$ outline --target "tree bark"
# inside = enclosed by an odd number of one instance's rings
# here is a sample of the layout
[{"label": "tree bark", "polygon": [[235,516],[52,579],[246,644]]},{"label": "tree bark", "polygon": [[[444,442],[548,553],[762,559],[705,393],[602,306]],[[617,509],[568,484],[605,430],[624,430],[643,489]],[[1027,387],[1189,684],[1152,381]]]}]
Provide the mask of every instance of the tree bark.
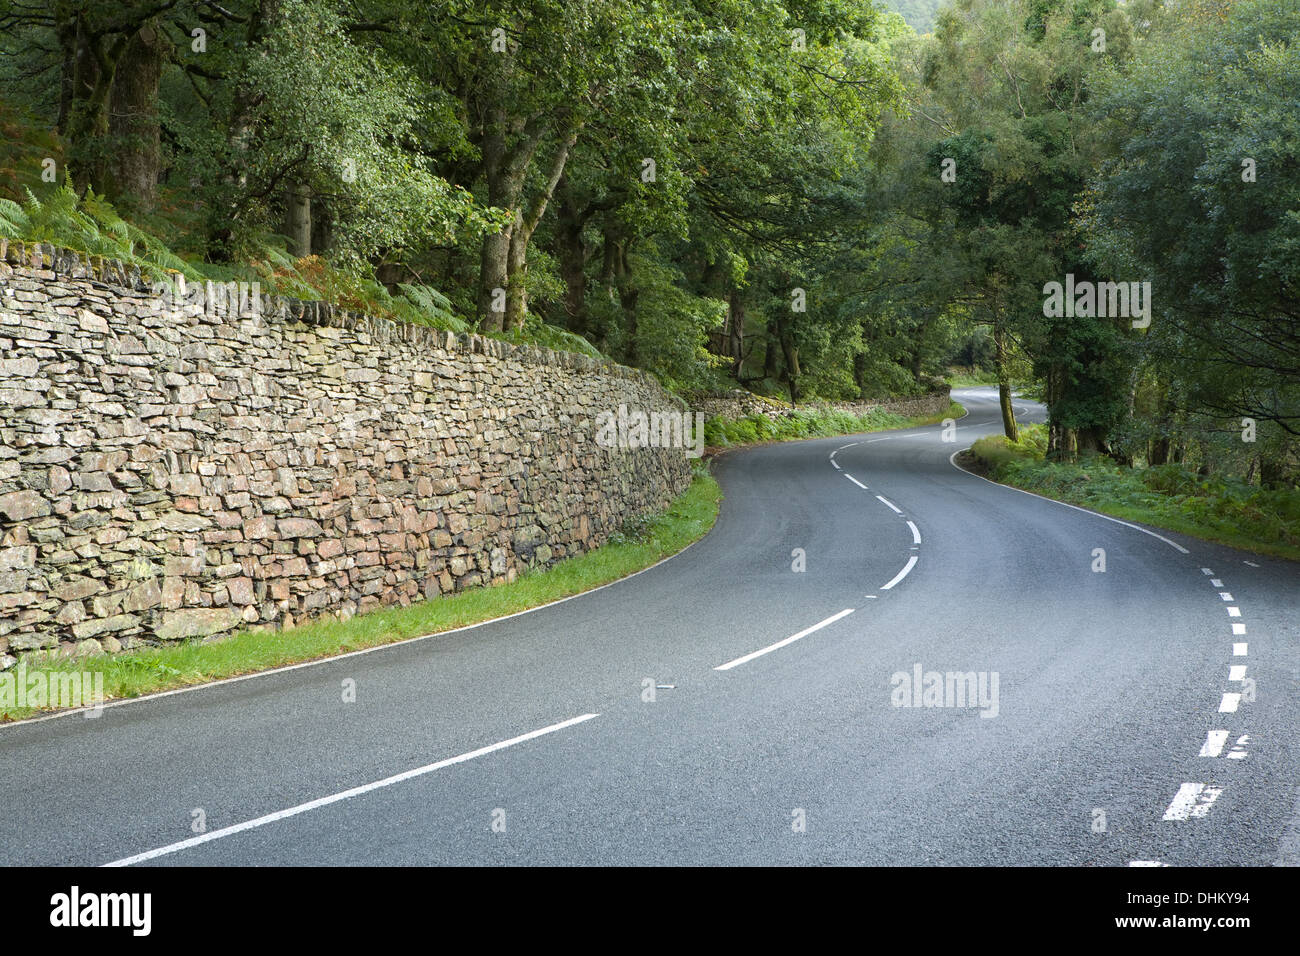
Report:
[{"label": "tree bark", "polygon": [[995,318],[993,326],[993,335],[995,347],[996,370],[999,388],[999,399],[1005,434],[1008,439],[1014,442],[1019,440],[1018,426],[1015,420],[1012,402],[1012,395],[1008,369],[1008,353],[1005,330],[999,318]]},{"label": "tree bark", "polygon": [[521,203],[516,209],[515,221],[511,234],[507,260],[508,268],[507,298],[505,324],[506,329],[518,329],[523,327],[527,313],[527,249],[532,236],[544,213],[564,170],[567,159],[578,135],[580,126],[574,128],[559,142],[548,166],[547,177],[540,192],[529,202],[526,209]]},{"label": "tree bark", "polygon": [[162,69],[169,42],[157,22],[153,21],[144,25],[127,43],[117,64],[109,105],[109,143],[105,188],[110,198],[143,211],[151,211],[155,203],[161,168],[160,124],[157,107]]},{"label": "tree bark", "polygon": [[286,197],[286,234],[290,240],[290,252],[296,257],[301,258],[312,255],[311,237],[312,233],[311,191],[306,184],[299,182],[290,185]]}]

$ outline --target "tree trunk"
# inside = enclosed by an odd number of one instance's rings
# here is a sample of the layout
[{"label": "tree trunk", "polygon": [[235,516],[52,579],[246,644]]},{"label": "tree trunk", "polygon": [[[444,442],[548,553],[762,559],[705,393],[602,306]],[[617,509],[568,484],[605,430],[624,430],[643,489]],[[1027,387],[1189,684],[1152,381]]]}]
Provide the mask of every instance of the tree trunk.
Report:
[{"label": "tree trunk", "polygon": [[286,234],[290,241],[290,253],[296,257],[303,258],[312,254],[311,235],[312,231],[311,196],[310,188],[305,184],[300,182],[290,185],[286,197]]},{"label": "tree trunk", "polygon": [[586,279],[585,269],[588,252],[583,240],[584,218],[562,180],[558,190],[557,212],[558,224],[555,237],[555,245],[560,275],[565,285],[564,310],[567,326],[570,330],[583,335],[587,334]]},{"label": "tree trunk", "polygon": [[729,293],[728,304],[728,347],[729,355],[733,361],[733,374],[738,381],[742,378],[744,321],[745,312],[742,292],[733,286]]},{"label": "tree trunk", "polygon": [[143,211],[150,211],[155,204],[161,165],[160,126],[157,105],[163,64],[169,43],[156,21],[145,24],[127,43],[118,62],[109,104],[109,140],[111,144],[107,159],[107,190],[110,198]]},{"label": "tree trunk", "polygon": [[578,136],[580,125],[568,132],[557,145],[551,159],[542,189],[525,207],[523,203],[516,204],[515,222],[511,233],[507,259],[508,275],[505,328],[518,329],[523,327],[527,313],[527,291],[526,287],[527,251],[530,240],[544,213],[564,170],[570,152]]},{"label": "tree trunk", "polygon": [[1015,442],[1019,440],[1019,434],[1012,404],[1012,394],[1009,379],[1006,334],[1001,322],[996,318],[993,327],[993,335],[995,347],[996,369],[999,387],[999,398],[1005,434],[1009,440]]},{"label": "tree trunk", "polygon": [[487,332],[500,332],[504,331],[505,309],[504,296],[508,281],[508,259],[511,230],[508,226],[500,232],[484,236],[481,245],[478,307],[480,328]]}]

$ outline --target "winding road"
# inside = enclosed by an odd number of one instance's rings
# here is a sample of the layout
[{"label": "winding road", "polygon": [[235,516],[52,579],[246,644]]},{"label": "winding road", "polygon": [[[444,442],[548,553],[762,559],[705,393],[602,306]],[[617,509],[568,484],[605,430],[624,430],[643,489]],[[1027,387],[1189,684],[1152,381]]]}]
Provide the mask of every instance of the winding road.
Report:
[{"label": "winding road", "polygon": [[[756,447],[721,455],[714,468],[726,495],[715,530],[682,554],[605,588],[496,622],[336,659],[108,707],[97,720],[71,715],[0,727],[0,863],[50,865],[540,864],[1227,865],[1300,864],[1300,567],[1132,525],[987,482],[954,466],[953,453],[1001,427],[992,389],[954,392],[970,412],[947,437],[940,426]],[[937,671],[939,707],[912,678]],[[1042,420],[1042,407],[1016,400],[1024,420]]]}]

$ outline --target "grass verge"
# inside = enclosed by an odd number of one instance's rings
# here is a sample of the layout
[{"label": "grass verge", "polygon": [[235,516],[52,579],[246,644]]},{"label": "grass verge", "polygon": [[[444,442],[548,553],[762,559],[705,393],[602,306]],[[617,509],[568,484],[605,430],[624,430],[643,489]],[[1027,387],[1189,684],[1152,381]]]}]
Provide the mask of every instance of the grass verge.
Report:
[{"label": "grass verge", "polygon": [[1300,561],[1300,492],[1262,489],[1238,480],[1200,476],[1175,464],[1138,469],[1122,466],[1103,456],[1092,457],[1073,464],[1045,460],[1046,426],[1036,425],[1022,428],[1021,442],[1013,443],[1001,435],[983,437],[957,459],[968,469],[1002,483],[1124,519],[1256,553]]},{"label": "grass verge", "polygon": [[[605,546],[496,587],[474,589],[401,608],[386,609],[343,621],[323,619],[284,631],[252,630],[238,632],[223,640],[144,649],[111,656],[36,659],[33,654],[26,659],[28,676],[76,672],[103,673],[105,700],[130,698],[341,654],[478,623],[555,601],[621,579],[685,548],[710,530],[716,519],[722,492],[702,465],[689,488],[664,513],[630,531],[616,533]],[[19,707],[0,699],[0,723],[32,716],[45,708]]]},{"label": "grass verge", "polygon": [[732,420],[715,417],[705,422],[705,442],[708,447],[718,449],[767,442],[784,441],[914,427],[939,423],[948,418],[957,419],[965,415],[965,407],[951,401],[946,409],[934,415],[907,417],[877,410],[859,416],[833,409],[800,410],[774,421],[760,414]]}]

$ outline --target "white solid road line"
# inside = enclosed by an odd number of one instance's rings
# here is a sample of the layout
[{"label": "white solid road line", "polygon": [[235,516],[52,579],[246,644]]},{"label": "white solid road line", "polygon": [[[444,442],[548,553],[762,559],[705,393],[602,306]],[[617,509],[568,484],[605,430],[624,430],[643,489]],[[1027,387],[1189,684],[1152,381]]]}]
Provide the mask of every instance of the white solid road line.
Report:
[{"label": "white solid road line", "polygon": [[899,573],[889,582],[881,587],[881,590],[887,590],[891,589],[897,584],[902,581],[918,562],[918,557],[914,555],[909,558],[907,563]]},{"label": "white solid road line", "polygon": [[773,644],[716,667],[714,669],[720,671],[728,670],[788,645],[804,637],[829,625],[854,612],[854,608],[847,608],[828,618],[800,632]]},{"label": "white solid road line", "polygon": [[867,486],[863,484],[850,474],[844,471],[843,475],[847,478],[860,488],[867,491]]},{"label": "white solid road line", "polygon": [[1222,788],[1209,786],[1202,783],[1183,783],[1163,816],[1164,821],[1183,821],[1193,817],[1206,817],[1212,805],[1222,792]]},{"label": "white solid road line", "polygon": [[[1189,554],[1188,549],[1161,535],[1140,526],[1085,508],[1064,502],[1008,485],[993,481],[959,466],[953,459],[965,449],[960,449],[950,454],[949,461],[954,468],[963,473],[999,487],[1024,494],[1109,521],[1142,532],[1163,542],[1183,554]],[[1203,569],[1208,574],[1213,572]]]},{"label": "white solid road line", "polygon": [[123,867],[133,865],[292,817],[315,809],[355,797],[489,754],[594,719],[599,714],[589,713],[466,753],[389,777],[238,824],[209,832],[189,839],[105,864],[106,867]]},{"label": "white solid road line", "polygon": [[882,496],[876,494],[876,498],[890,508],[896,513],[901,515],[902,511],[891,502]]},{"label": "white solid road line", "polygon": [[921,541],[921,537],[918,527],[910,520],[905,521],[913,535],[914,544],[920,545]]}]

